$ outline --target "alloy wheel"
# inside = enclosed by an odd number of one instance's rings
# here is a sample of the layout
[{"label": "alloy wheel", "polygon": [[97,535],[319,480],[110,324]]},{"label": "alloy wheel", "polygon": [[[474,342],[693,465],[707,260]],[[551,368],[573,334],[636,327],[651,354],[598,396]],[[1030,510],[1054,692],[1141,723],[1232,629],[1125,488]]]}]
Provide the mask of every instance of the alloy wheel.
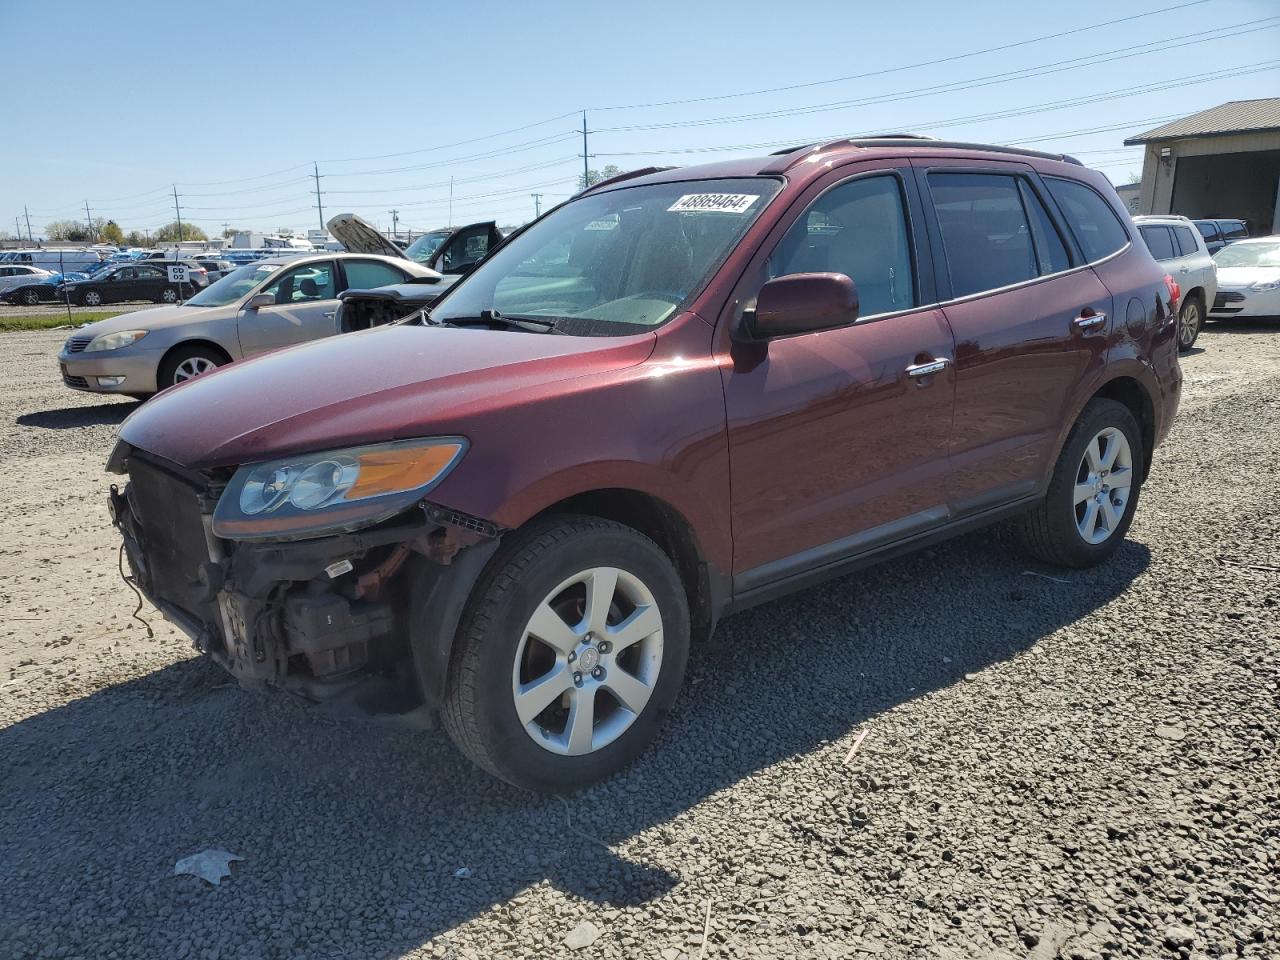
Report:
[{"label": "alloy wheel", "polygon": [[1119,527],[1126,511],[1133,483],[1133,458],[1128,439],[1122,431],[1114,427],[1107,427],[1096,434],[1087,446],[1078,467],[1073,500],[1077,530],[1086,543],[1097,545],[1106,542]]},{"label": "alloy wheel", "polygon": [[600,750],[627,731],[645,708],[657,682],[663,659],[663,628],[661,612],[650,589],[634,575],[614,567],[595,567],[566,578],[542,600],[526,625],[516,652],[512,676],[513,704],[520,723],[531,738],[550,753],[579,757]]},{"label": "alloy wheel", "polygon": [[175,385],[215,369],[218,365],[213,361],[204,357],[196,356],[185,359],[177,365],[174,374],[173,381]]},{"label": "alloy wheel", "polygon": [[23,300],[26,305],[38,305],[40,298],[38,291],[34,290],[29,290],[24,292],[23,296]]},{"label": "alloy wheel", "polygon": [[177,301],[177,294],[173,289],[167,288],[161,294],[163,302],[168,303],[173,303]]},{"label": "alloy wheel", "polygon": [[91,291],[84,294],[84,301],[86,305],[93,306],[98,306],[101,302],[101,297],[99,293]]},{"label": "alloy wheel", "polygon": [[1193,300],[1188,300],[1184,305],[1179,317],[1179,343],[1185,349],[1190,347],[1195,341],[1200,323],[1200,311],[1198,303]]}]

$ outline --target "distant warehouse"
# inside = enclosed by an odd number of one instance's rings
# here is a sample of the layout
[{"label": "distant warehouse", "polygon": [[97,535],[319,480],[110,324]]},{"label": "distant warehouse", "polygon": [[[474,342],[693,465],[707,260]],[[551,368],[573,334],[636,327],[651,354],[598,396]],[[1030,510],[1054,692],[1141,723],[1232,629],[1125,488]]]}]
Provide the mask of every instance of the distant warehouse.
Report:
[{"label": "distant warehouse", "polygon": [[1252,236],[1272,234],[1280,220],[1280,98],[1230,102],[1163,125],[1125,140],[1125,145],[1145,145],[1139,209],[1142,213],[1179,214],[1193,218],[1239,218],[1248,221]]}]

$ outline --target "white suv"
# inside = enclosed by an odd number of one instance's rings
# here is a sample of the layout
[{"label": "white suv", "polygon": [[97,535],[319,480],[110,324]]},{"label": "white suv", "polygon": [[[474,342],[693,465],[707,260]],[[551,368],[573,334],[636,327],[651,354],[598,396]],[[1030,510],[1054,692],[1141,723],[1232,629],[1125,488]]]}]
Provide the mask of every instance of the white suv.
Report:
[{"label": "white suv", "polygon": [[1146,215],[1133,218],[1143,239],[1154,258],[1164,266],[1181,288],[1181,305],[1178,328],[1179,350],[1185,352],[1192,347],[1205,321],[1209,305],[1213,304],[1217,289],[1217,269],[1203,237],[1187,217],[1173,215]]}]

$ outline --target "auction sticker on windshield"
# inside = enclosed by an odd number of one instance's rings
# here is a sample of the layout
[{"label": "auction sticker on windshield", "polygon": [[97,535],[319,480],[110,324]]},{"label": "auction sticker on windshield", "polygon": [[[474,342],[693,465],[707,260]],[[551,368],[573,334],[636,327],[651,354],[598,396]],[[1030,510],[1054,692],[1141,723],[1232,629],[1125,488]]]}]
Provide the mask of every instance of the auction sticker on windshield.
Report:
[{"label": "auction sticker on windshield", "polygon": [[758,195],[717,193],[684,195],[668,208],[668,212],[720,212],[737,214],[745,212],[758,199]]}]

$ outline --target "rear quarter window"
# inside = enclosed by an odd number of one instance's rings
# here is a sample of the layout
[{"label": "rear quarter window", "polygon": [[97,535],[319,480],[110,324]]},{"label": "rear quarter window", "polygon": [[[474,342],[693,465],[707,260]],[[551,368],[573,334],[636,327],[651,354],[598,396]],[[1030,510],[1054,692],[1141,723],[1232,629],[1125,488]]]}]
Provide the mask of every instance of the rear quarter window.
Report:
[{"label": "rear quarter window", "polygon": [[1222,224],[1224,238],[1231,240],[1244,239],[1248,237],[1248,232],[1244,224],[1239,221],[1224,221]]},{"label": "rear quarter window", "polygon": [[1139,228],[1140,234],[1153,257],[1158,261],[1170,260],[1179,255],[1175,249],[1169,228],[1161,225],[1144,225]]},{"label": "rear quarter window", "polygon": [[1179,250],[1180,256],[1187,256],[1195,253],[1200,249],[1190,228],[1180,226],[1172,228]]},{"label": "rear quarter window", "polygon": [[1077,181],[1046,177],[1044,182],[1061,208],[1070,228],[1089,262],[1093,262],[1104,258],[1123,248],[1129,241],[1128,235],[1115,212],[1107,202],[1091,188]]}]

